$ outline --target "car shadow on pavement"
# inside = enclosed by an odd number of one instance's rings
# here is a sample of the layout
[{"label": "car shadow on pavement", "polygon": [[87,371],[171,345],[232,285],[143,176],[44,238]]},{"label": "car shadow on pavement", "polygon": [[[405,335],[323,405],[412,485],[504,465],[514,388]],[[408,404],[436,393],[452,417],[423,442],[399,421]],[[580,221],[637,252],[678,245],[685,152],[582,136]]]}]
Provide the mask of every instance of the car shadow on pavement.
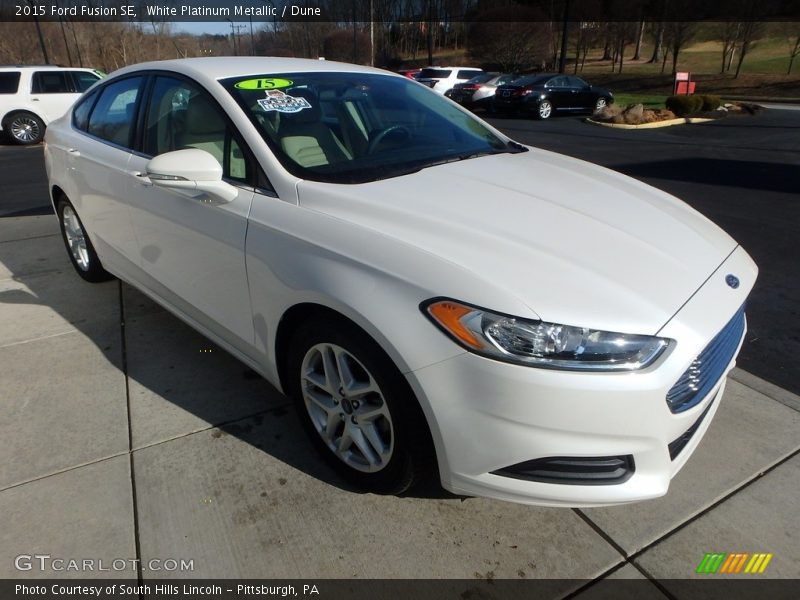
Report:
[{"label": "car shadow on pavement", "polygon": [[[133,288],[117,280],[99,284],[89,284],[75,275],[60,236],[50,235],[20,240],[17,249],[4,251],[0,246],[0,265],[11,274],[0,291],[0,307],[16,305],[37,319],[47,320],[62,332],[70,325],[101,350],[102,357],[126,376],[125,390],[132,448],[138,452],[194,434],[211,431],[211,439],[229,435],[305,474],[327,484],[352,493],[364,493],[342,479],[320,456],[308,438],[292,403],[259,375]],[[424,498],[457,498],[441,488],[437,482],[412,491],[408,496]],[[101,365],[88,364],[78,367],[90,377]],[[87,411],[85,435],[92,437],[92,413]],[[116,397],[117,390],[108,390],[109,401]],[[48,337],[37,331],[38,340]]]}]

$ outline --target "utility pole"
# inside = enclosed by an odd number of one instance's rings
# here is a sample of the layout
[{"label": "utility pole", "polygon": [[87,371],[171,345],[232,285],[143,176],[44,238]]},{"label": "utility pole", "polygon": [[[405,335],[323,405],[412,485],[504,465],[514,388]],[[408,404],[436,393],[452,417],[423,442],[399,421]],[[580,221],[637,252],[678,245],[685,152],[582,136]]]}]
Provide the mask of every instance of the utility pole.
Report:
[{"label": "utility pole", "polygon": [[[40,24],[38,17],[34,13],[34,20],[43,57],[46,64],[50,64]],[[38,5],[35,0],[27,0],[27,2],[31,7],[35,9]]]},{"label": "utility pole", "polygon": [[252,15],[250,15],[250,32],[251,52],[251,56],[255,56],[255,48],[254,37],[253,28]]},{"label": "utility pole", "polygon": [[[63,40],[69,63],[70,67],[73,67],[73,62],[68,42],[64,25],[63,17],[59,15],[59,22]],[[55,0],[56,7],[60,9],[58,0]]]},{"label": "utility pole", "polygon": [[375,57],[374,48],[374,19],[373,4],[373,0],[370,0],[370,66],[374,67],[374,55]]},{"label": "utility pole", "polygon": [[567,50],[568,38],[569,16],[570,0],[566,0],[565,3],[562,34],[559,63],[559,73],[565,73],[566,54]]}]

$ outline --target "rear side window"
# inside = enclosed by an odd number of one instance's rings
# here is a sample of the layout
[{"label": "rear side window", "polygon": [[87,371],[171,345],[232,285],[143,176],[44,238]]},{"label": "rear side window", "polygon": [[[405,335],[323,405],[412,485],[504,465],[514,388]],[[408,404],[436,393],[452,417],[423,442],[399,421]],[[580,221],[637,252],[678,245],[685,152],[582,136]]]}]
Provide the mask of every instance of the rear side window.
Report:
[{"label": "rear side window", "polygon": [[74,90],[78,93],[82,93],[89,89],[94,83],[100,79],[99,76],[89,72],[81,71],[69,71],[74,84]]},{"label": "rear side window", "polygon": [[434,78],[445,79],[449,77],[452,70],[446,69],[424,68],[420,73],[418,77],[420,79]]},{"label": "rear side window", "polygon": [[459,70],[457,73],[457,78],[461,80],[467,80],[472,78],[481,73],[475,70]]},{"label": "rear side window", "polygon": [[90,115],[88,125],[88,133],[123,147],[130,147],[130,142],[137,101],[143,79],[142,77],[131,77],[111,83],[103,88],[95,106]]},{"label": "rear side window", "polygon": [[18,90],[20,79],[20,72],[0,72],[0,94],[15,94]]},{"label": "rear side window", "polygon": [[73,123],[76,128],[83,131],[87,131],[90,111],[97,97],[97,92],[93,92],[93,93],[79,101],[73,111]]},{"label": "rear side window", "polygon": [[44,94],[73,93],[72,86],[65,71],[38,71],[33,74],[31,94]]}]

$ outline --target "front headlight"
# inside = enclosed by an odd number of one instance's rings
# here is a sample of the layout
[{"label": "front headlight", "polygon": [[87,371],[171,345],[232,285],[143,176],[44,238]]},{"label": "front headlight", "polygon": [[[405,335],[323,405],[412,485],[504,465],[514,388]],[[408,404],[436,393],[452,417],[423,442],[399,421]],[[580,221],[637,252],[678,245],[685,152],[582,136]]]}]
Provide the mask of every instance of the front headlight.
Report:
[{"label": "front headlight", "polygon": [[440,328],[462,346],[475,353],[502,361],[553,369],[593,371],[632,371],[644,368],[653,363],[670,344],[671,340],[652,336],[610,332],[519,318],[495,313],[451,300],[436,299],[420,306],[424,313]]}]

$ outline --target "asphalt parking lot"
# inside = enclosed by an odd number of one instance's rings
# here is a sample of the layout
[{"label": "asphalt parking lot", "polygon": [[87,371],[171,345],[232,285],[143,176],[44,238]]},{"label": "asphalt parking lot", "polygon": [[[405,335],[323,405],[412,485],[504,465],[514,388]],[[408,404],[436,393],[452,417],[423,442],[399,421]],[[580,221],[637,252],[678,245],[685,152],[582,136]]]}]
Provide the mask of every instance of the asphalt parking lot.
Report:
[{"label": "asphalt parking lot", "polygon": [[[467,580],[554,578],[553,597],[576,592],[591,598],[606,577],[650,580],[647,597],[690,598],[679,580],[692,577],[705,552],[773,552],[766,578],[800,578],[800,498],[800,399],[797,395],[797,299],[799,114],[788,117],[771,111],[754,119],[646,132],[620,132],[587,125],[572,117],[542,122],[502,119],[494,121],[518,140],[611,166],[678,195],[722,225],[750,251],[762,269],[751,303],[750,334],[739,366],[729,379],[725,398],[703,442],[664,498],[625,507],[579,510],[535,508],[435,492],[400,498],[359,493],[347,487],[317,459],[286,399],[237,361],[123,283],[86,284],[72,272],[47,201],[40,150],[0,146],[0,395],[2,406],[0,464],[0,579],[32,577],[13,566],[16,555],[38,553],[77,558],[193,559],[193,572],[141,572],[142,577],[313,578],[451,578]],[[49,571],[36,577],[77,576]]]}]

